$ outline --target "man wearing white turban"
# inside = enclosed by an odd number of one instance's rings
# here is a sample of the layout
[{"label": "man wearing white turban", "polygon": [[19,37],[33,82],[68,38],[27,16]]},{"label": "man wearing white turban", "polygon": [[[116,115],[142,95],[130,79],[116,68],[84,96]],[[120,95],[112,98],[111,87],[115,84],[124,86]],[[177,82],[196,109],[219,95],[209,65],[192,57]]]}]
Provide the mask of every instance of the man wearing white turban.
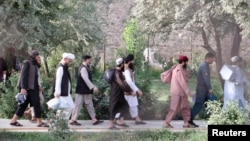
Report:
[{"label": "man wearing white turban", "polygon": [[[71,113],[75,106],[73,100],[71,96],[72,92],[72,86],[70,74],[68,70],[68,67],[75,58],[75,55],[71,53],[63,53],[62,55],[62,59],[59,64],[56,70],[56,74],[55,76],[53,88],[53,92],[55,97],[60,99],[60,101],[65,101],[63,102],[68,104],[63,106],[68,107],[63,110],[63,112],[65,115],[65,119],[69,120]],[[62,112],[58,110],[57,113],[58,113]]]},{"label": "man wearing white turban", "polygon": [[244,97],[245,88],[246,84],[249,84],[249,81],[246,76],[244,72],[241,68],[242,64],[243,61],[241,57],[237,56],[235,56],[231,58],[231,67],[230,67],[233,72],[233,73],[232,77],[228,80],[225,80],[224,89],[224,101],[222,109],[225,110],[230,102],[231,101],[233,101],[237,103],[240,109],[241,108],[246,108],[247,104],[247,102]]}]

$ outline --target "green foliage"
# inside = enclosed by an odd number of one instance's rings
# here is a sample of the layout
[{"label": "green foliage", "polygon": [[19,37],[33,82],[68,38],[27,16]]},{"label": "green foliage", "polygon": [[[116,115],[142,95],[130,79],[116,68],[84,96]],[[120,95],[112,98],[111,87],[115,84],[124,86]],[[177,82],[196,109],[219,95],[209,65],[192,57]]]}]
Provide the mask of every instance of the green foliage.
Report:
[{"label": "green foliage", "polygon": [[[156,100],[156,96],[151,93],[150,93],[149,89],[150,81],[150,72],[149,65],[145,64],[144,63],[143,51],[145,48],[145,38],[143,34],[141,32],[138,26],[138,22],[136,20],[130,19],[132,20],[128,21],[123,33],[123,38],[125,42],[126,46],[126,53],[129,54],[134,54],[135,58],[134,57],[135,77],[135,82],[139,89],[143,92],[143,96],[142,97],[138,97],[139,101],[139,109],[140,116],[144,118],[145,119],[152,119],[154,115],[154,110],[153,105],[155,105]],[[148,113],[153,113],[149,115]]]},{"label": "green foliage", "polygon": [[18,92],[17,85],[18,75],[19,77],[18,73],[15,73],[8,79],[4,85],[4,83],[0,83],[0,92],[1,90],[0,97],[0,117],[5,118],[10,118],[14,115],[17,108],[17,105],[15,97]]},{"label": "green foliage", "polygon": [[145,44],[145,39],[143,35],[144,34],[141,34],[139,30],[138,23],[137,21],[132,19],[133,20],[128,21],[127,25],[124,29],[123,36],[124,41],[125,41],[127,51],[128,55],[129,53],[132,54],[137,54],[142,52],[140,51],[143,51]]},{"label": "green foliage", "polygon": [[248,34],[249,36],[250,31],[249,26],[250,28],[250,21],[249,16],[250,18],[250,12],[249,8],[250,4],[250,1],[246,0],[221,0],[223,8],[224,11],[230,14],[232,14],[237,22],[243,30],[242,33],[243,37],[247,37]]},{"label": "green foliage", "polygon": [[207,110],[210,115],[210,116],[208,120],[208,124],[221,125],[227,125],[244,124],[248,124],[249,121],[248,120],[250,111],[248,107],[248,109],[240,109],[238,105],[235,101],[230,101],[228,104],[227,108],[224,110],[222,110],[222,103],[218,101],[211,101],[207,102]]},{"label": "green foliage", "polygon": [[99,26],[98,18],[96,15],[96,0],[45,0],[42,1],[38,0],[11,0],[2,2],[0,5],[0,19],[1,17],[0,26],[1,30],[0,35],[1,39],[0,43],[1,47],[6,48],[11,46],[17,49],[25,48],[26,50],[30,48],[40,50],[43,57],[45,57],[45,63],[48,56],[54,52],[51,52],[55,50],[59,47],[62,48],[66,51],[75,52],[83,52],[87,48],[91,48],[96,45],[101,43],[103,38],[102,32]]},{"label": "green foliage", "polygon": [[[207,132],[203,131],[194,131],[176,132],[172,132],[168,130],[144,130],[140,131],[136,131],[130,132],[132,131],[124,132],[101,132],[97,133],[91,132],[92,133],[86,132],[79,133],[73,132],[72,131],[70,135],[69,136],[68,140],[81,141],[109,141],[107,140],[114,141],[112,140],[119,141],[150,141],[185,141],[207,141]],[[1,132],[0,134],[0,138],[4,140],[5,141],[32,141],[35,139],[41,141],[55,141],[53,140],[62,141],[66,139],[56,138],[51,137],[53,136],[48,136],[48,133],[25,133],[17,132],[19,133],[5,132]]]},{"label": "green foliage", "polygon": [[[136,3],[132,10],[132,14],[139,22],[141,28],[144,32],[164,36],[163,40],[167,38],[171,31],[178,31],[183,32],[190,31],[201,37],[203,41],[203,45],[201,47],[209,52],[211,52],[216,55],[216,61],[217,73],[218,73],[223,64],[222,56],[230,56],[239,54],[240,48],[241,48],[240,44],[242,40],[242,33],[247,33],[244,35],[248,35],[250,30],[249,29],[249,17],[250,13],[249,8],[249,3],[244,0],[211,0],[207,1],[193,0],[164,0],[166,1],[158,0],[136,0],[135,3]],[[234,35],[230,37],[232,41],[230,47],[222,45],[222,40],[228,35]],[[227,52],[223,52],[223,47],[227,47],[229,51]],[[195,71],[195,68],[191,69]],[[221,79],[221,84],[223,83]]]},{"label": "green foliage", "polygon": [[63,109],[59,110],[61,112],[56,112],[56,113],[55,115],[55,111],[52,110],[48,112],[48,116],[49,126],[50,126],[48,130],[49,134],[53,136],[55,139],[59,139],[68,140],[70,137],[70,130],[68,124],[68,120],[65,119],[65,115],[63,111]]}]

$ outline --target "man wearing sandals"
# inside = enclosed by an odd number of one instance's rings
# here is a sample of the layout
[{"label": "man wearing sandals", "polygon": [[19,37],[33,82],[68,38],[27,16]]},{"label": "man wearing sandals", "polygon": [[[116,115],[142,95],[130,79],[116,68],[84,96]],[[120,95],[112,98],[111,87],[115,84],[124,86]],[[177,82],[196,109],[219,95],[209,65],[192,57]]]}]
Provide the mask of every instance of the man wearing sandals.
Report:
[{"label": "man wearing sandals", "polygon": [[22,67],[20,76],[18,82],[18,86],[20,89],[20,93],[23,94],[27,94],[27,96],[25,102],[19,106],[15,114],[11,120],[10,125],[15,126],[24,126],[18,122],[17,119],[23,115],[29,103],[34,109],[35,115],[37,123],[38,124],[37,127],[49,127],[46,123],[42,122],[41,115],[41,108],[39,94],[42,90],[40,85],[39,87],[39,69],[41,65],[41,60],[39,54],[39,52],[34,50],[29,53],[29,59],[25,60]]},{"label": "man wearing sandals", "polygon": [[71,119],[71,123],[69,124],[78,126],[82,125],[78,122],[77,123],[77,119],[81,110],[82,105],[84,104],[92,120],[92,124],[95,125],[102,123],[104,122],[101,120],[97,120],[95,110],[93,104],[93,92],[98,93],[99,91],[97,87],[92,83],[92,75],[90,71],[90,65],[92,57],[89,55],[85,55],[82,57],[83,61],[80,67],[79,66],[79,71],[78,75],[76,88],[75,103],[75,107],[72,113]]},{"label": "man wearing sandals", "polygon": [[[123,72],[124,68],[124,62],[123,58],[118,58],[116,61],[116,66],[117,66],[114,72],[111,84],[111,90],[109,102],[110,102],[109,109],[110,113],[110,117],[109,129],[112,130],[118,130],[119,128],[118,129],[115,125],[114,127],[114,122],[116,114],[116,113],[120,113],[120,118],[123,118],[123,115],[127,112],[129,107],[127,102],[124,96],[124,92],[128,92],[126,93],[135,96],[136,94],[129,86],[126,82],[122,72]],[[128,127],[128,125],[123,122],[125,121],[122,121],[119,125],[124,127]]]},{"label": "man wearing sandals", "polygon": [[75,55],[71,53],[63,53],[62,55],[62,59],[58,65],[57,69],[56,70],[56,75],[54,80],[53,91],[55,98],[58,98],[60,102],[66,104],[62,106],[62,104],[59,106],[65,107],[57,110],[57,115],[60,115],[61,113],[65,114],[63,115],[65,120],[69,120],[70,117],[75,106],[75,105],[71,96],[72,92],[72,86],[71,77],[68,68],[69,66],[75,58]]},{"label": "man wearing sandals", "polygon": [[179,61],[179,63],[174,69],[172,73],[172,75],[170,91],[171,96],[170,105],[169,111],[165,119],[165,124],[162,126],[165,128],[173,128],[173,127],[170,123],[172,119],[176,116],[176,115],[180,110],[184,121],[184,123],[183,127],[186,128],[194,128],[194,126],[190,124],[189,123],[190,118],[191,114],[190,109],[188,98],[188,96],[194,96],[188,87],[188,77],[186,69],[187,69],[188,57],[186,56],[180,55],[178,61]]},{"label": "man wearing sandals", "polygon": [[[134,55],[130,54],[125,58],[124,70],[123,74],[124,74],[126,82],[127,82],[130,87],[135,92],[140,96],[144,95],[143,94],[141,90],[136,86],[134,78]],[[129,107],[129,112],[131,116],[131,117],[135,119],[135,124],[138,125],[146,124],[146,122],[142,121],[142,120],[139,115],[138,108],[138,100],[137,96],[135,96],[129,95],[125,93],[125,98],[128,103]],[[116,125],[119,125],[118,121],[116,121],[114,122],[118,124]]]}]

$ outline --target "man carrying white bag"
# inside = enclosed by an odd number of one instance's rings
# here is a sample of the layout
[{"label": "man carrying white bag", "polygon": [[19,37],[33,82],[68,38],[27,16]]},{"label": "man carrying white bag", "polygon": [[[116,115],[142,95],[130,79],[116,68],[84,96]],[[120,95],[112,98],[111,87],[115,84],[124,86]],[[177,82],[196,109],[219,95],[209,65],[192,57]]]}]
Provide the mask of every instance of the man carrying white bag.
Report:
[{"label": "man carrying white bag", "polygon": [[71,96],[72,92],[71,78],[69,73],[68,68],[71,63],[75,58],[74,54],[68,53],[63,53],[62,55],[62,59],[59,64],[56,71],[56,75],[54,80],[53,91],[55,98],[51,100],[47,103],[49,107],[49,108],[56,109],[57,109],[57,116],[63,109],[64,118],[68,121],[70,117],[73,109],[74,109],[75,105]]}]

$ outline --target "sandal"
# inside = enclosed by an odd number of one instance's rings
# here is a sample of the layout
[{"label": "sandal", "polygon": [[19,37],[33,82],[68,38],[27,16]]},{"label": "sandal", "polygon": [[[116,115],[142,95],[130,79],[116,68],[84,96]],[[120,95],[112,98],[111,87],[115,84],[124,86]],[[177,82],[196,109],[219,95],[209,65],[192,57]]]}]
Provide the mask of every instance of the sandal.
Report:
[{"label": "sandal", "polygon": [[124,123],[121,124],[117,123],[116,124],[116,125],[124,127],[128,127],[130,126]]},{"label": "sandal", "polygon": [[135,121],[135,124],[138,125],[142,124],[146,124],[146,122],[142,121]]},{"label": "sandal", "polygon": [[40,124],[36,126],[39,127],[48,127],[50,126],[43,122]]},{"label": "sandal", "polygon": [[16,121],[17,122],[11,123],[10,124],[10,125],[15,126],[20,126],[18,127],[22,126],[23,126],[23,125]]},{"label": "sandal", "polygon": [[173,126],[171,124],[167,123],[164,125],[163,124],[163,128],[173,128]]},{"label": "sandal", "polygon": [[110,127],[107,129],[112,130],[121,130],[115,126],[111,126],[113,127]]},{"label": "sandal", "polygon": [[98,120],[93,123],[91,124],[95,125],[105,122],[101,120]]},{"label": "sandal", "polygon": [[80,123],[76,121],[72,121],[70,124],[70,125],[74,125],[78,126],[82,125]]},{"label": "sandal", "polygon": [[191,124],[187,124],[189,125],[183,125],[183,128],[195,128],[195,126]]}]

